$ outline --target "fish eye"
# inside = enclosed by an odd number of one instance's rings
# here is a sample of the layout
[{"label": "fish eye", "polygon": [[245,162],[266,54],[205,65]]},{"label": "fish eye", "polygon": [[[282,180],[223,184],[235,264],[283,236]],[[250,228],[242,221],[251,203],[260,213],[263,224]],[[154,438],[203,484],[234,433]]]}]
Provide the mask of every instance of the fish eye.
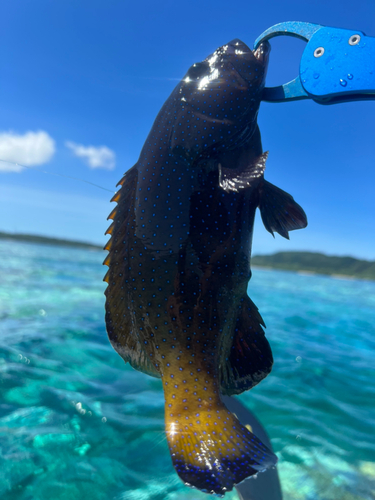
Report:
[{"label": "fish eye", "polygon": [[189,70],[188,73],[189,78],[194,79],[200,78],[208,69],[209,65],[207,62],[200,62],[192,65]]}]

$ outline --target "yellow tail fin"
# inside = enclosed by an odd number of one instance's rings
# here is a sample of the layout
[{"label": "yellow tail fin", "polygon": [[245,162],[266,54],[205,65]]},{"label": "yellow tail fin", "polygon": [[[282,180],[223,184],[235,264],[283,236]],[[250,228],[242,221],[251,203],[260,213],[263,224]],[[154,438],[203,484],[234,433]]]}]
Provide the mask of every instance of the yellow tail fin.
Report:
[{"label": "yellow tail fin", "polygon": [[182,480],[188,485],[199,489],[205,492],[222,496],[228,491],[232,490],[234,485],[239,483],[248,477],[276,464],[277,458],[258,438],[242,425],[219,399],[215,404],[209,403],[203,411],[200,410],[192,414],[188,411],[176,413],[171,413],[167,400],[166,405],[166,430],[169,447],[174,467]]}]

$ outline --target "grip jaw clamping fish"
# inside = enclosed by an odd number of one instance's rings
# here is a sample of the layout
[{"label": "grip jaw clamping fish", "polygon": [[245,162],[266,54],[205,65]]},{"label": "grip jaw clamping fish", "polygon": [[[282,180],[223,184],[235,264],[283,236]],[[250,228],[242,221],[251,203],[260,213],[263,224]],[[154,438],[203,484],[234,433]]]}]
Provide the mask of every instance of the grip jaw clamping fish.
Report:
[{"label": "grip jaw clamping fish", "polygon": [[285,102],[304,99],[311,99],[320,104],[333,104],[345,102],[367,100],[375,100],[375,37],[365,36],[364,32],[330,27],[303,22],[282,22],[268,29],[257,38],[254,45],[254,51],[263,42],[277,36],[290,36],[299,38],[307,42],[300,64],[299,76],[288,83],[275,87],[266,87],[263,92],[262,100],[269,102]]}]

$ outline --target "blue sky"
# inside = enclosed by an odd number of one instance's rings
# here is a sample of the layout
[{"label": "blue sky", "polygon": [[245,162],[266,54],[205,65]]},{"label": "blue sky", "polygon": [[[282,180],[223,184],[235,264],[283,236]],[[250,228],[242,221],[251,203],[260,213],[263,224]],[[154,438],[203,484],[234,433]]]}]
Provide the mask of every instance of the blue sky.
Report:
[{"label": "blue sky", "polygon": [[[36,168],[17,171],[17,167],[0,162],[0,231],[23,232],[105,243],[106,218],[111,209],[111,193],[80,181],[39,172],[37,168],[57,174],[81,178],[113,191],[122,174],[135,163],[158,110],[192,63],[202,60],[219,46],[235,38],[240,38],[250,46],[265,29],[281,21],[298,20],[362,31],[375,37],[375,4],[374,0],[342,1],[331,0],[237,1],[140,1],[2,0],[0,8],[3,34],[1,48],[1,78],[0,155],[18,155],[16,161]],[[375,259],[375,155],[374,126],[375,102],[353,103],[324,107],[313,102],[302,101],[286,104],[261,104],[259,119],[264,149],[270,151],[266,174],[268,180],[292,194],[306,211],[309,221],[308,229],[292,232],[289,243],[278,236],[274,240],[258,221],[254,237],[254,253],[270,253],[280,250],[307,250]],[[272,48],[267,86],[288,82],[297,75],[299,61],[305,45],[301,40],[280,38],[271,41]]]}]

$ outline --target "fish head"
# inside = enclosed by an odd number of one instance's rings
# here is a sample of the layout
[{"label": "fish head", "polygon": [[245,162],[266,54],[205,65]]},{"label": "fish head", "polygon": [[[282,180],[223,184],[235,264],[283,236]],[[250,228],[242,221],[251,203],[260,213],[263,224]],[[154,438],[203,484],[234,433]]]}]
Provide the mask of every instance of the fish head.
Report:
[{"label": "fish head", "polygon": [[[193,64],[175,90],[174,97],[175,101],[174,132],[171,136],[171,148],[182,148],[189,155],[198,155],[203,156],[213,149],[233,147],[233,138],[244,133],[245,128],[249,132],[249,126],[255,129],[257,115],[265,82],[269,56],[270,46],[268,42],[262,43],[255,52],[248,48],[240,39],[235,39],[219,48],[201,62]],[[247,132],[246,136],[252,135]]]},{"label": "fish head", "polygon": [[267,41],[260,44],[257,50],[253,51],[243,42],[239,39],[235,39],[230,42],[220,47],[210,56],[206,60],[218,70],[220,66],[226,72],[227,76],[232,76],[239,75],[239,84],[242,84],[240,78],[244,79],[250,85],[254,86],[254,90],[262,90],[264,87],[269,58],[270,49],[270,45]]}]

